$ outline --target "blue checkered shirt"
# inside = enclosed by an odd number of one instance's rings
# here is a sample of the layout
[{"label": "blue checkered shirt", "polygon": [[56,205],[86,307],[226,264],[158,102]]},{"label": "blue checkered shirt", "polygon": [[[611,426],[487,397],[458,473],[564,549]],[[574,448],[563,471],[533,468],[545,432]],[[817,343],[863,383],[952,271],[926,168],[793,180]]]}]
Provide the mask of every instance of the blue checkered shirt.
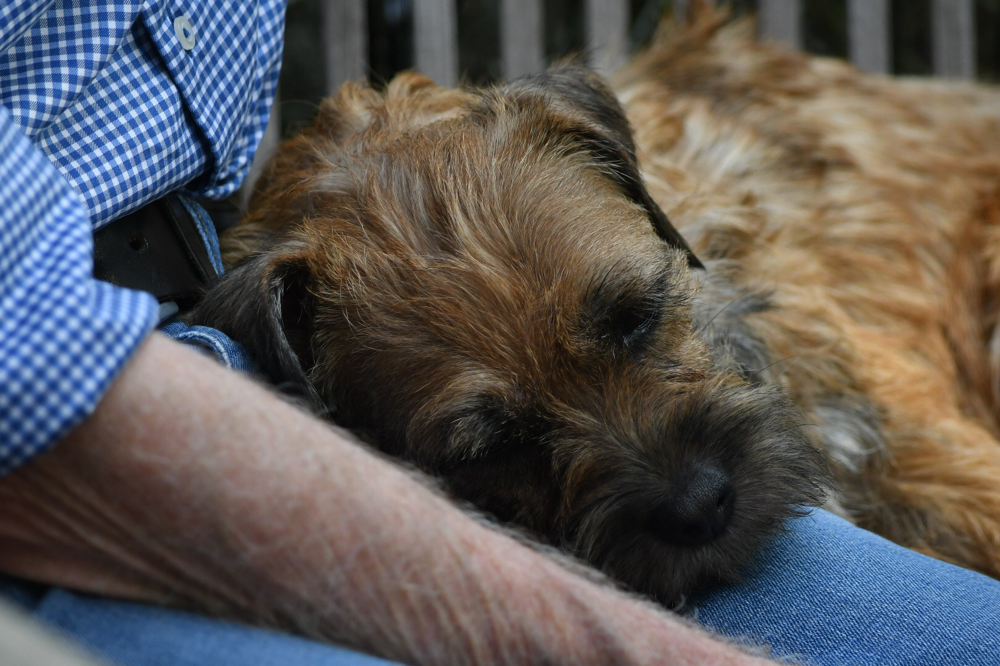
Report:
[{"label": "blue checkered shirt", "polygon": [[114,287],[93,279],[92,231],[172,190],[183,189],[198,196],[223,197],[235,191],[246,174],[265,126],[277,83],[285,0],[1,0],[0,5],[0,475],[46,449],[90,414],[129,356],[156,324],[158,305],[150,295]]}]

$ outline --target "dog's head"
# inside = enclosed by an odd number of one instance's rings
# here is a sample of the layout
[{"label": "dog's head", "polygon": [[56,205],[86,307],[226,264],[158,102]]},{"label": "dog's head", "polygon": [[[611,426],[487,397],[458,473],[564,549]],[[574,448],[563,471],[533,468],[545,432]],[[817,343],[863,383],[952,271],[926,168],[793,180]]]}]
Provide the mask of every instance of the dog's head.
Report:
[{"label": "dog's head", "polygon": [[695,315],[697,259],[647,192],[640,176],[627,120],[608,88],[584,68],[567,67],[485,91],[443,90],[415,74],[398,77],[383,94],[352,85],[324,105],[313,128],[284,146],[259,187],[248,219],[224,241],[229,260],[246,255],[207,296],[194,318],[218,327],[248,347],[272,381],[304,395],[371,443],[442,478],[453,493],[586,559],[632,587],[669,602],[706,579],[732,577],[754,548],[801,505],[816,503],[822,462],[800,431],[798,415],[781,392],[721,368]]}]

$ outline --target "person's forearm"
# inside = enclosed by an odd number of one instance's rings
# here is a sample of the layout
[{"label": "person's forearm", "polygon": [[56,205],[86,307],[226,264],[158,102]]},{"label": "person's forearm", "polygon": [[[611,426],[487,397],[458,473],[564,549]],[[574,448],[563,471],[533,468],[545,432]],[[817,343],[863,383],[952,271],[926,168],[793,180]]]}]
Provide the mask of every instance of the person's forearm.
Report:
[{"label": "person's forearm", "polygon": [[0,571],[103,594],[198,607],[344,643],[391,658],[416,663],[756,663],[747,657],[652,607],[574,576],[555,562],[474,521],[407,473],[245,380],[157,335],[143,346],[92,417],[51,452],[0,482]]}]

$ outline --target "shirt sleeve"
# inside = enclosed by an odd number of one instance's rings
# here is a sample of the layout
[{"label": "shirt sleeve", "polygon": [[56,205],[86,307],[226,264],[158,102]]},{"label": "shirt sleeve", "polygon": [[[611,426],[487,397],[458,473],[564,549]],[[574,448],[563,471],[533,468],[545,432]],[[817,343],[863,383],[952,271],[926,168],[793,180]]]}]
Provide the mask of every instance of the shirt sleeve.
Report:
[{"label": "shirt sleeve", "polygon": [[93,279],[92,223],[77,193],[15,124],[8,109],[0,107],[0,318],[0,476],[43,451],[91,414],[105,391],[139,344],[157,322],[158,305],[151,295],[115,287]]},{"label": "shirt sleeve", "polygon": [[38,18],[54,4],[54,0],[6,0],[0,7],[0,53],[6,52],[14,42],[20,38],[28,29],[32,25],[37,22]]},{"label": "shirt sleeve", "polygon": [[[213,0],[152,0],[145,3],[142,13],[145,28],[173,82],[181,93],[191,120],[198,129],[208,149],[209,170],[206,176],[186,185],[191,193],[208,198],[222,198],[236,191],[248,173],[256,149],[264,133],[277,87],[282,54],[282,40],[285,14],[283,0]],[[193,32],[188,51],[176,37],[173,21],[178,14],[186,17]]]}]

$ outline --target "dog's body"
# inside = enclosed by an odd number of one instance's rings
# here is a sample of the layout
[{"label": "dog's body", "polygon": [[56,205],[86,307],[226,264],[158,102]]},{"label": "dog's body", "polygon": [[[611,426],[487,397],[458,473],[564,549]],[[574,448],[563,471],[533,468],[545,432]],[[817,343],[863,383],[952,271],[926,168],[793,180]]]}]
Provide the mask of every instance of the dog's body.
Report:
[{"label": "dog's body", "polygon": [[[384,94],[352,85],[324,105],[313,128],[284,146],[262,181],[247,219],[223,240],[225,260],[235,267],[196,311],[195,320],[222,328],[255,352],[267,376],[303,394],[372,444],[441,476],[451,492],[590,561],[635,588],[669,602],[706,579],[732,576],[755,546],[799,506],[819,502],[826,452],[838,484],[829,506],[902,544],[996,575],[1000,574],[1000,446],[997,442],[997,357],[991,355],[1000,267],[1000,93],[982,88],[868,78],[842,64],[754,44],[747,24],[730,25],[704,11],[694,26],[665,39],[618,75],[617,91],[635,131],[637,151],[615,100],[590,73],[570,67],[488,91],[443,90],[414,74],[398,76]],[[662,215],[661,207],[690,243],[694,256]]]}]

